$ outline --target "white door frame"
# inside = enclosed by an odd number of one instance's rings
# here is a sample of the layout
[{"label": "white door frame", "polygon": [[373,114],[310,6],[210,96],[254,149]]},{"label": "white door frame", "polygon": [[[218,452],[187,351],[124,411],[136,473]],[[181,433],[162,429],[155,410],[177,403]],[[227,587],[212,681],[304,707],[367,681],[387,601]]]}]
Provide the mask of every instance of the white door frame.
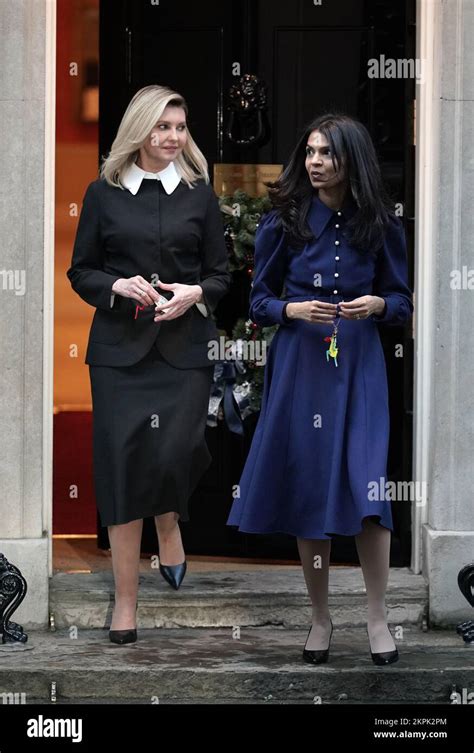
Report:
[{"label": "white door frame", "polygon": [[54,254],[55,232],[55,184],[56,108],[56,29],[57,15],[56,0],[45,0],[45,44],[44,48],[45,62],[45,118],[44,122],[45,132],[44,155],[44,254],[43,273],[44,277],[43,312],[43,441],[42,453],[43,457],[43,530],[48,536],[48,566],[50,578],[53,573],[52,548],[52,487],[53,465],[53,413],[54,403],[53,399],[54,351]]},{"label": "white door frame", "polygon": [[437,42],[439,4],[438,0],[417,0],[417,31],[416,54],[422,65],[422,82],[416,84],[416,129],[415,212],[416,220],[415,253],[414,371],[413,476],[415,481],[422,482],[421,488],[428,490],[420,506],[413,502],[412,517],[412,569],[416,574],[422,571],[422,542],[423,526],[428,520],[430,465],[429,449],[430,441],[432,341],[434,316],[433,307],[433,289],[435,278],[435,258],[433,237],[435,197],[437,190],[437,176],[434,169],[437,145],[439,114],[436,108],[438,81],[435,53]]}]

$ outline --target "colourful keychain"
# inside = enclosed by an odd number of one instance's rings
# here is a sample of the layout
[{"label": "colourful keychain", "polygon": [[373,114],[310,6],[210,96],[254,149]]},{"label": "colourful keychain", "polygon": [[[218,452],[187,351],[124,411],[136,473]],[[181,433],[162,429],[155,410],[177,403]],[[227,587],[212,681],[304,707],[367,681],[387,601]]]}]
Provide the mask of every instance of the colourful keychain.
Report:
[{"label": "colourful keychain", "polygon": [[337,337],[334,332],[333,335],[325,338],[325,342],[330,342],[329,348],[326,351],[326,356],[328,362],[331,356],[334,360],[336,368],[338,366],[337,359],[338,352],[337,341]]},{"label": "colourful keychain", "polygon": [[333,331],[331,335],[324,338],[324,342],[328,342],[329,346],[326,352],[326,359],[328,363],[330,357],[334,359],[335,366],[338,367],[337,357],[338,355],[339,349],[337,345],[337,338],[338,328],[340,319],[339,310],[338,306],[336,312],[338,316],[333,324]]}]

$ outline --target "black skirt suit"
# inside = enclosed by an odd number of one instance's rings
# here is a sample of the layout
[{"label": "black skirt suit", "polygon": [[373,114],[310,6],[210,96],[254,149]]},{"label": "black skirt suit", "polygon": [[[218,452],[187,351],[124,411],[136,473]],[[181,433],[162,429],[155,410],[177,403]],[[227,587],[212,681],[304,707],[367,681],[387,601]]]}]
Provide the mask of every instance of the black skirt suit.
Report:
[{"label": "black skirt suit", "polygon": [[[86,358],[90,371],[93,412],[93,452],[96,499],[102,525],[112,525],[173,511],[188,520],[188,500],[211,460],[204,436],[213,366],[208,357],[208,342],[218,336],[211,314],[231,283],[220,209],[212,187],[200,179],[191,190],[184,182],[173,181],[173,173],[179,178],[173,164],[153,179],[133,164],[131,190],[113,187],[100,178],[87,187],[78,225],[71,266],[67,273],[73,288],[85,301],[96,308],[90,332]],[[117,279],[141,275],[149,282],[157,281],[199,284],[203,291],[203,304],[194,305],[181,316],[170,321],[154,322],[154,305],[137,312],[137,301],[112,294],[111,287]],[[170,299],[170,293],[157,289],[161,294]]]}]

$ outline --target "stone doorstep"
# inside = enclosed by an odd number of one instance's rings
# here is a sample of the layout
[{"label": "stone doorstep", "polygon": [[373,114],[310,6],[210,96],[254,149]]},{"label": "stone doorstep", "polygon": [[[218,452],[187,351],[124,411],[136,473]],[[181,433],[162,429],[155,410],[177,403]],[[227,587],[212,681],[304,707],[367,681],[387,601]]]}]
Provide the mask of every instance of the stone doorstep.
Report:
[{"label": "stone doorstep", "polygon": [[[140,573],[138,623],[141,628],[216,627],[279,625],[287,628],[304,626],[309,622],[310,604],[300,566],[254,571],[188,572],[178,592],[173,591],[157,572]],[[56,627],[102,628],[110,623],[114,594],[113,576],[111,571],[88,573],[57,573],[50,580],[50,610],[53,614]],[[390,574],[387,602],[390,624],[421,625],[427,612],[428,590],[423,576],[414,574],[405,568],[392,568]],[[364,626],[366,619],[366,602],[365,589],[360,568],[336,567],[330,571],[330,606],[335,625]]]},{"label": "stone doorstep", "polygon": [[57,702],[70,702],[199,703],[424,703],[447,704],[454,685],[460,694],[474,691],[474,646],[466,646],[454,631],[422,631],[407,626],[396,642],[400,652],[399,663],[386,667],[377,667],[371,662],[366,632],[361,628],[338,628],[334,632],[328,664],[318,667],[305,664],[300,656],[308,630],[287,630],[279,628],[245,628],[240,631],[240,638],[234,638],[235,632],[225,629],[138,630],[138,643],[121,646],[111,644],[106,630],[79,630],[77,634],[67,630],[31,632],[27,645],[0,645],[0,693],[25,693],[26,702],[49,702],[51,683],[56,682]]}]

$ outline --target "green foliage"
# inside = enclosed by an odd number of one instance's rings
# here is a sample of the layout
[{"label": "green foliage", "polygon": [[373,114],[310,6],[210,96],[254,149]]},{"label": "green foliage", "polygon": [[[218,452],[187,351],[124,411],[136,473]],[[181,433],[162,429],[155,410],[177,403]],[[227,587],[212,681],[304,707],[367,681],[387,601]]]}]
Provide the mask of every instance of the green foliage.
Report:
[{"label": "green foliage", "polygon": [[[250,387],[249,396],[249,406],[251,411],[255,412],[260,410],[263,390],[264,378],[264,364],[260,363],[254,359],[244,359],[243,360],[246,370],[244,374],[238,374],[236,382],[239,384],[249,383]],[[233,328],[232,337],[233,341],[243,340],[245,341],[260,340],[265,343],[266,353],[266,357],[268,357],[269,346],[274,335],[278,328],[278,325],[267,327],[260,327],[250,320],[239,318]]]},{"label": "green foliage", "polygon": [[226,239],[229,255],[229,262],[231,271],[247,268],[252,271],[254,266],[255,235],[262,215],[271,209],[271,201],[267,196],[261,197],[251,197],[239,188],[231,195],[224,195],[219,198],[220,207],[223,215]]},{"label": "green foliage", "polygon": [[[227,247],[229,252],[229,265],[231,271],[247,269],[250,276],[254,273],[255,236],[262,215],[270,210],[272,206],[270,199],[266,196],[260,197],[252,197],[242,190],[238,189],[231,195],[223,195],[218,199],[223,216]],[[237,385],[249,383],[250,387],[249,393],[250,411],[260,411],[264,377],[264,366],[253,359],[244,359],[245,373],[237,376]],[[242,340],[249,341],[258,339],[266,342],[266,350],[267,354],[271,340],[278,327],[277,326],[261,328],[250,320],[239,318],[235,324],[232,334],[233,341]]]}]

